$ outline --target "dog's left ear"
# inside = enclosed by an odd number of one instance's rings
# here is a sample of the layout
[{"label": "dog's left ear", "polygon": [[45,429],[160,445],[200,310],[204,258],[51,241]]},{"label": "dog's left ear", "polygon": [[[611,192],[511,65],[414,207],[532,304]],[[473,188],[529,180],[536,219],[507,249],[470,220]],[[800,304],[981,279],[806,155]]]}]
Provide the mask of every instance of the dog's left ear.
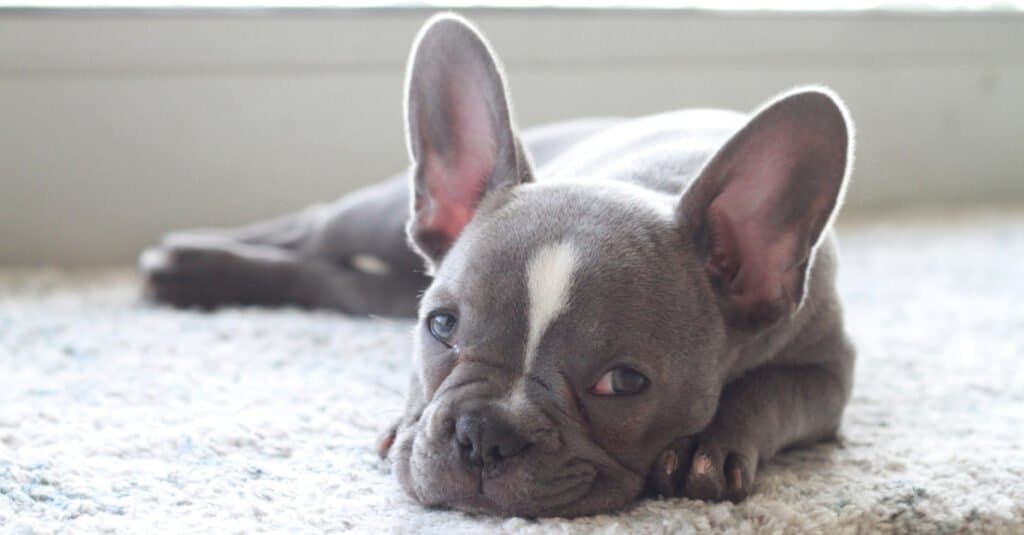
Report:
[{"label": "dog's left ear", "polygon": [[518,142],[511,119],[503,75],[496,59],[483,37],[464,19],[450,13],[432,18],[426,23],[414,46],[407,75],[406,119],[409,150],[414,163],[413,206],[408,230],[412,243],[433,266],[440,261],[470,220],[485,196],[530,180],[529,163]]},{"label": "dog's left ear", "polygon": [[851,127],[841,101],[828,90],[816,88],[791,92],[766,105],[711,158],[680,200],[677,213],[684,233],[694,237],[710,282],[719,295],[725,320],[732,327],[748,331],[765,327],[796,311],[802,305],[809,268],[816,247],[842,200],[852,157]]}]

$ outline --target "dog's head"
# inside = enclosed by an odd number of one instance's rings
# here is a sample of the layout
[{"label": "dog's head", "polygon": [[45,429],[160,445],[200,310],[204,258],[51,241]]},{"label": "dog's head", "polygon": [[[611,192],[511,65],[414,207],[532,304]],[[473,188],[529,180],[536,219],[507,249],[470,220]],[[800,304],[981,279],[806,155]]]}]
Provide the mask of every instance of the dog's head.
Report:
[{"label": "dog's head", "polygon": [[408,235],[435,277],[422,299],[416,332],[415,369],[407,407],[389,451],[403,489],[423,504],[504,515],[540,516],[589,514],[617,509],[640,495],[653,460],[675,439],[701,431],[712,419],[725,378],[724,362],[735,357],[737,337],[748,339],[786,319],[801,305],[813,252],[840,199],[847,171],[849,137],[844,112],[830,93],[818,90],[790,93],[764,107],[718,151],[687,190],[674,199],[629,184],[604,181],[533,181],[530,163],[516,135],[500,67],[482,36],[463,20],[450,15],[433,18],[422,31],[412,53],[407,83],[408,144],[414,162],[413,205]]}]

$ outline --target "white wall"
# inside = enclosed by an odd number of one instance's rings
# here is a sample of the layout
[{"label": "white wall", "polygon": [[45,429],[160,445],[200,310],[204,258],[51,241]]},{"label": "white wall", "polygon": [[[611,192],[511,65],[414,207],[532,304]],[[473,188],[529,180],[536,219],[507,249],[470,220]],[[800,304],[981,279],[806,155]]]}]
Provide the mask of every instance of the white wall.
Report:
[{"label": "white wall", "polygon": [[[397,170],[405,164],[400,108],[403,67],[409,42],[427,13],[415,10],[135,11],[0,11],[0,264],[85,264],[126,262],[163,232],[177,227],[241,223],[331,198]],[[794,84],[828,83],[847,99],[858,126],[858,164],[848,210],[926,203],[1024,200],[1024,105],[1024,17],[1011,15],[791,14],[499,10],[467,12],[490,37],[508,67],[519,122],[523,125],[589,114],[639,114],[686,106],[720,106],[750,109],[769,96]]]}]

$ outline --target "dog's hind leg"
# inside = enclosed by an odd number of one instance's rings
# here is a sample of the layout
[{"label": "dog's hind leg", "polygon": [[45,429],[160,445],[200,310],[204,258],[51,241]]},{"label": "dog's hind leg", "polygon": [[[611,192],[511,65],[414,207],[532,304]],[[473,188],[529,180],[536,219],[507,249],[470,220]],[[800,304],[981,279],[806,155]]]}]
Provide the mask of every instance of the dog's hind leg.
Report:
[{"label": "dog's hind leg", "polygon": [[420,274],[403,277],[372,273],[336,266],[315,258],[305,257],[284,249],[248,245],[230,241],[179,243],[174,246],[144,253],[142,261],[146,282],[146,296],[156,301],[179,307],[195,307],[207,309],[230,305],[291,306],[309,308],[325,308],[358,315],[410,316],[415,314],[419,291],[426,285],[426,278]]},{"label": "dog's hind leg", "polygon": [[169,234],[160,245],[144,252],[140,259],[147,295],[156,301],[182,307],[196,306],[206,308],[236,304],[297,306],[334,309],[353,314],[413,315],[419,291],[427,285],[422,262],[408,246],[405,238],[404,225],[408,212],[407,178],[400,176],[388,181],[353,193],[332,204],[315,206],[295,214],[239,228],[188,231]]},{"label": "dog's hind leg", "polygon": [[[335,309],[354,314],[414,315],[419,292],[429,284],[422,259],[408,246],[405,228],[410,209],[410,177],[404,172],[383,182],[351,193],[332,203],[316,205],[293,214],[237,228],[193,230],[169,233],[160,244],[145,251],[139,259],[147,296],[156,301],[178,306],[212,308],[226,304],[287,305]],[[543,126],[526,131],[522,138],[536,165],[542,165],[582,139],[622,121],[618,119],[589,119]]]}]

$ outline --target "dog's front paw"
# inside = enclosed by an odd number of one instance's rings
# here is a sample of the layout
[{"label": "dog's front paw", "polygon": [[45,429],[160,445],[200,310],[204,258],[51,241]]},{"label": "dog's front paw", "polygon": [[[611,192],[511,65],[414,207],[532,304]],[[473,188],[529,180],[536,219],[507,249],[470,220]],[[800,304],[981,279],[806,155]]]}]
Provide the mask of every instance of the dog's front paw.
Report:
[{"label": "dog's front paw", "polygon": [[757,452],[751,448],[729,446],[716,439],[713,433],[706,432],[676,445],[661,454],[652,468],[651,477],[652,486],[659,494],[669,497],[678,496],[707,501],[720,501],[727,500],[737,503],[745,499],[751,491],[757,466]]}]

